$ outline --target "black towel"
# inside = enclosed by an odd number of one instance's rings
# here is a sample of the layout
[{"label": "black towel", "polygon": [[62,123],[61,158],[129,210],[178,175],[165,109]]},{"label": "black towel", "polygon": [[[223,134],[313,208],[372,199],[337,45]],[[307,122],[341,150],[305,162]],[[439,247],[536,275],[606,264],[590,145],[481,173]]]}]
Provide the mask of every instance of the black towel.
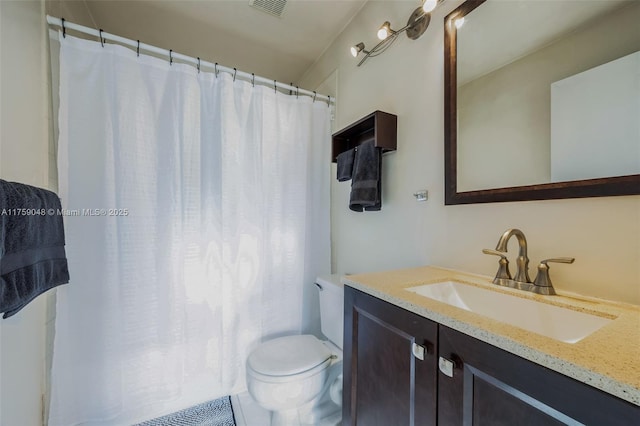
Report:
[{"label": "black towel", "polygon": [[27,185],[0,180],[0,312],[4,312],[3,318],[7,318],[15,314],[36,297],[55,286],[68,283],[69,276],[64,246],[65,242],[62,216],[58,214],[61,209],[60,199],[53,192]]},{"label": "black towel", "polygon": [[352,177],[355,149],[351,149],[341,153],[337,155],[336,159],[337,163],[337,180],[341,182],[350,180]]},{"label": "black towel", "polygon": [[381,209],[381,149],[375,147],[373,139],[358,146],[355,153],[349,209],[357,212],[368,211],[377,211]]}]

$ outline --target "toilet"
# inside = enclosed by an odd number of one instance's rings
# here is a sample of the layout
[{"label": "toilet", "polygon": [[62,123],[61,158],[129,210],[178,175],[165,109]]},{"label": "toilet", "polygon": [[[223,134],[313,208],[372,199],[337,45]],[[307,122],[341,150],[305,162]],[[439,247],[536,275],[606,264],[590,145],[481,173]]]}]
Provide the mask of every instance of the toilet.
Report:
[{"label": "toilet", "polygon": [[264,408],[271,411],[271,426],[293,426],[310,425],[335,426],[341,424],[343,312],[344,291],[338,275],[319,276],[315,283],[319,293],[320,303],[321,331],[329,340],[323,341],[312,335],[298,335],[281,337],[263,343],[250,353],[246,364],[248,390],[253,399]]}]

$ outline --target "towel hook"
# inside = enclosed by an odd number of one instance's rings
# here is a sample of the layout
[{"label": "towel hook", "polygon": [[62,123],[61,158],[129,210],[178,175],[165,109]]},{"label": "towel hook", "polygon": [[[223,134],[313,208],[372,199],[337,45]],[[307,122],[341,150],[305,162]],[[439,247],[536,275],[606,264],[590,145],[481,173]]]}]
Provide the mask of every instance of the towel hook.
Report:
[{"label": "towel hook", "polygon": [[172,54],[172,50],[170,50],[169,57],[170,61],[170,65],[172,65],[173,59]]},{"label": "towel hook", "polygon": [[104,47],[104,40],[102,36],[103,31],[101,28],[99,31],[99,36],[102,47]]},{"label": "towel hook", "polygon": [[233,81],[234,83],[236,79],[237,70],[238,69],[234,68]]},{"label": "towel hook", "polygon": [[198,60],[197,68],[199,74],[200,72],[201,62],[200,57],[197,57],[197,62]]},{"label": "towel hook", "polygon": [[66,38],[66,34],[65,19],[63,18],[61,18],[61,22],[63,38]]},{"label": "towel hook", "polygon": [[140,40],[137,40],[137,47],[136,51],[137,53],[137,57],[141,56],[140,55]]}]

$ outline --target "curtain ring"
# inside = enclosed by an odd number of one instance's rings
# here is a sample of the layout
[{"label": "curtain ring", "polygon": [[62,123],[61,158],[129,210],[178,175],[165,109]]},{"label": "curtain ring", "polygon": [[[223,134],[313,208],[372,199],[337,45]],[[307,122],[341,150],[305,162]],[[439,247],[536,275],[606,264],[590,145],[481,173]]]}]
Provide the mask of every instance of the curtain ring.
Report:
[{"label": "curtain ring", "polygon": [[236,79],[237,70],[238,69],[234,68],[233,81],[234,83]]},{"label": "curtain ring", "polygon": [[313,93],[314,93],[313,99],[313,103],[315,103],[316,98],[317,94],[315,90]]},{"label": "curtain ring", "polygon": [[252,87],[255,87],[255,75],[256,74],[252,73]]},{"label": "curtain ring", "polygon": [[170,57],[170,64],[171,66],[173,61],[172,54],[172,50],[170,50],[169,59]]},{"label": "curtain ring", "polygon": [[214,72],[216,79],[218,76],[218,63],[216,62],[214,66]]},{"label": "curtain ring", "polygon": [[140,55],[140,40],[137,40],[137,48],[136,53],[137,51],[137,57],[141,56]]},{"label": "curtain ring", "polygon": [[66,38],[66,34],[65,19],[63,18],[61,18],[61,22],[63,38]]},{"label": "curtain ring", "polygon": [[103,48],[104,46],[104,40],[102,36],[103,30],[101,29],[100,28],[99,33],[100,41]]}]

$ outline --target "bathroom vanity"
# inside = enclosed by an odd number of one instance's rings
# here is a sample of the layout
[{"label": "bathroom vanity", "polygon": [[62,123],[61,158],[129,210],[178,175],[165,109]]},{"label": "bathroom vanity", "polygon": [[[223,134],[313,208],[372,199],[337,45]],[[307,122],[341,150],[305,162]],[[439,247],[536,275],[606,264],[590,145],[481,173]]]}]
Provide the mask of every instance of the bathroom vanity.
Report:
[{"label": "bathroom vanity", "polygon": [[[513,425],[555,425],[559,424],[634,425],[640,421],[640,310],[633,306],[559,296],[542,296],[494,286],[488,278],[432,267],[344,277],[345,297],[343,425],[459,425],[464,424]],[[471,287],[527,300],[543,305],[606,319],[606,323],[577,337],[553,338],[475,313],[471,302],[469,310],[460,308],[460,299],[447,303],[421,294],[415,289],[451,280]]]}]

